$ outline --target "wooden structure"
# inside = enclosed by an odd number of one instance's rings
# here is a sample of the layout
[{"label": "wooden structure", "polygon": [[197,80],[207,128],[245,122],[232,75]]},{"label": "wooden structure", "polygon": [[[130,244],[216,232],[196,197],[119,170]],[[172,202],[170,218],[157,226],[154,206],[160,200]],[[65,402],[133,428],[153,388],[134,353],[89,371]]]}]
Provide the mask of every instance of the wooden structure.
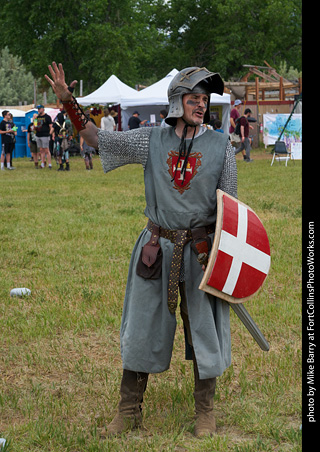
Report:
[{"label": "wooden structure", "polygon": [[[246,97],[248,101],[248,95],[253,94],[256,100],[262,100],[267,100],[265,95],[267,91],[275,93],[280,101],[284,101],[289,98],[293,98],[296,94],[300,94],[302,90],[302,80],[299,79],[298,83],[294,83],[279,75],[274,68],[273,68],[265,61],[266,66],[258,66],[244,65],[244,67],[249,67],[249,72],[242,78],[247,81],[250,75],[258,75],[255,79],[255,86],[252,88],[248,88],[246,92]],[[261,99],[260,98],[260,92],[261,94]],[[259,80],[260,77],[262,81]]]},{"label": "wooden structure", "polygon": [[[276,100],[281,101],[294,100],[295,96],[301,93],[302,89],[302,79],[300,78],[297,82],[293,82],[286,79],[278,74],[275,69],[270,66],[265,60],[264,62],[267,66],[246,65],[242,65],[249,70],[241,79],[239,82],[225,82],[225,85],[228,91],[235,93],[237,98],[240,98],[244,101],[254,101],[258,102],[263,101]],[[248,81],[251,76],[255,76],[255,81],[253,82]]]},{"label": "wooden structure", "polygon": [[[302,77],[296,82],[290,81],[281,76],[265,61],[266,66],[248,65],[244,65],[247,71],[239,82],[225,82],[225,92],[231,94],[231,104],[236,99],[241,99],[243,103],[243,109],[249,107],[252,111],[252,116],[257,119],[252,133],[253,147],[259,146],[262,141],[262,131],[263,115],[267,113],[278,113],[282,114],[291,113],[295,100],[296,96],[302,93]],[[248,81],[251,77],[255,77],[255,81]]]}]

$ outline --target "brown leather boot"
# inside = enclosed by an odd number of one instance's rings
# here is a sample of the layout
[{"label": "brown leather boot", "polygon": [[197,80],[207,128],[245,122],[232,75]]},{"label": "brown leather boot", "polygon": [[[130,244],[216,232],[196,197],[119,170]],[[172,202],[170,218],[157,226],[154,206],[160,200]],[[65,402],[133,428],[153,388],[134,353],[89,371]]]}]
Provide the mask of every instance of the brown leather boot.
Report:
[{"label": "brown leather boot", "polygon": [[142,425],[142,410],[141,405],[143,401],[143,394],[146,389],[148,378],[148,373],[141,373],[125,370],[124,369],[120,389],[120,394],[121,398],[118,406],[118,410],[114,418],[107,427],[106,431],[102,433],[102,436],[106,435],[113,436],[138,428]]},{"label": "brown leather boot", "polygon": [[213,399],[215,392],[216,382],[216,378],[212,378],[208,379],[200,380],[198,370],[197,364],[195,358],[193,359],[194,365],[195,389],[194,393],[195,405],[195,418],[196,420],[194,433],[197,438],[209,435],[212,436],[216,431],[216,424],[215,417],[213,411]]}]

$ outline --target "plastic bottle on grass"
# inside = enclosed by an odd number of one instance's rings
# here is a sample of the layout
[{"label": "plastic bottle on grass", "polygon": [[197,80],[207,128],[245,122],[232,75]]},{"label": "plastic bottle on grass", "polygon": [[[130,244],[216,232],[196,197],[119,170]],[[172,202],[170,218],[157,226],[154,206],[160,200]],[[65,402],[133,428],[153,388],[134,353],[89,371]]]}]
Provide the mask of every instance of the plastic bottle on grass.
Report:
[{"label": "plastic bottle on grass", "polygon": [[18,297],[29,296],[31,294],[31,290],[27,288],[15,288],[11,290],[10,295],[12,297]]}]

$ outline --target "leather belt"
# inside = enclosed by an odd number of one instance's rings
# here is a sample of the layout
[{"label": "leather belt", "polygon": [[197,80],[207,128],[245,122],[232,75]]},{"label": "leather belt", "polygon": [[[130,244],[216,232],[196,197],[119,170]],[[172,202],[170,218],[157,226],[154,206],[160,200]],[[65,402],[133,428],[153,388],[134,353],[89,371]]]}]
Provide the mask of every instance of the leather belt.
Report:
[{"label": "leather belt", "polygon": [[169,240],[174,243],[174,247],[169,276],[168,289],[168,306],[170,313],[174,314],[177,308],[179,280],[184,247],[190,240],[206,239],[208,235],[215,231],[215,224],[214,224],[201,228],[174,230],[162,228],[155,224],[149,219],[148,221],[147,228],[154,236],[156,235]]}]

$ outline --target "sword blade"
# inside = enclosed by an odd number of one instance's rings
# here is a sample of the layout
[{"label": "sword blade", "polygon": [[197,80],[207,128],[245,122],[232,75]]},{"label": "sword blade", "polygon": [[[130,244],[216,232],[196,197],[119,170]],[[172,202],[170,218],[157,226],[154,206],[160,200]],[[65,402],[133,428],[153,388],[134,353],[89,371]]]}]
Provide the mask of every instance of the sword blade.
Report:
[{"label": "sword blade", "polygon": [[258,344],[263,351],[269,351],[270,347],[268,342],[246,309],[242,304],[229,303],[229,304],[247,329]]}]

